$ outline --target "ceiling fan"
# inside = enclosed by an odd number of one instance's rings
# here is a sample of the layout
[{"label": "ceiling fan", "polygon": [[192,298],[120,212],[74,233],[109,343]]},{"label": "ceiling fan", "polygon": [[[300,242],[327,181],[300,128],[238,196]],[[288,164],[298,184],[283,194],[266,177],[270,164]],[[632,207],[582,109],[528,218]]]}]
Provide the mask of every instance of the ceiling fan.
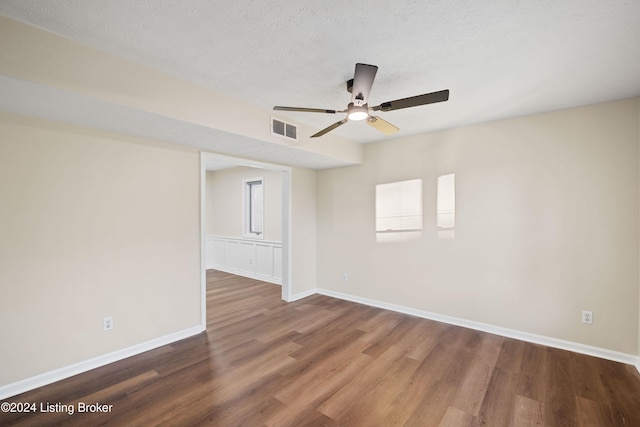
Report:
[{"label": "ceiling fan", "polygon": [[386,102],[374,107],[368,107],[368,100],[378,67],[373,65],[357,63],[355,69],[354,78],[347,81],[347,89],[352,95],[352,99],[345,110],[334,110],[310,108],[275,106],[273,110],[284,111],[311,112],[328,114],[347,113],[347,117],[314,134],[312,138],[321,136],[337,128],[350,120],[355,121],[365,120],[371,126],[386,135],[391,135],[400,129],[379,117],[370,115],[369,111],[390,111],[446,101],[449,97],[449,89]]}]

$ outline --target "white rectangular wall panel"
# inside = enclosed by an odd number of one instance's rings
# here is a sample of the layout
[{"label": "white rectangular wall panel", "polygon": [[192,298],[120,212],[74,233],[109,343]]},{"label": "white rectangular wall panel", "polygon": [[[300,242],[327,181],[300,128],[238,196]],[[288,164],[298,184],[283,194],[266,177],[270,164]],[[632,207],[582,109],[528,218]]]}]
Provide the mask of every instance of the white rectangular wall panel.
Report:
[{"label": "white rectangular wall panel", "polygon": [[276,284],[282,284],[282,243],[278,242],[256,241],[249,239],[241,239],[216,236],[206,236],[205,241],[205,252],[206,268],[219,270]]},{"label": "white rectangular wall panel", "polygon": [[205,268],[207,269],[211,269],[215,266],[214,262],[215,240],[211,238],[206,238],[205,241]]},{"label": "white rectangular wall panel", "polygon": [[237,264],[240,270],[246,272],[256,274],[255,259],[256,245],[252,242],[239,242],[239,249],[237,253],[238,257]]},{"label": "white rectangular wall panel", "polygon": [[273,246],[273,264],[274,268],[273,275],[274,279],[281,283],[282,279],[282,269],[283,263],[282,250],[282,246]]},{"label": "white rectangular wall panel", "polygon": [[273,246],[268,244],[256,244],[256,274],[262,276],[273,277],[273,265],[274,261],[273,254]]}]

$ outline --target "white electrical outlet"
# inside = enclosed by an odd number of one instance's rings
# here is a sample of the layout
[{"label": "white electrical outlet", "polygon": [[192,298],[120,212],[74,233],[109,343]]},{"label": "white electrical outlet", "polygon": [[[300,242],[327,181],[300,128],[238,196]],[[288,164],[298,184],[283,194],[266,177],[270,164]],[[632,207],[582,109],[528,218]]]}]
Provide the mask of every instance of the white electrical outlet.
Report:
[{"label": "white electrical outlet", "polygon": [[347,274],[346,272],[342,274],[342,279],[343,281],[347,281],[348,279],[348,272]]},{"label": "white electrical outlet", "polygon": [[592,324],[593,322],[593,313],[590,311],[582,311],[582,323],[588,324]]},{"label": "white electrical outlet", "polygon": [[105,317],[103,320],[103,330],[105,331],[112,330],[113,328],[113,318],[111,317]]}]

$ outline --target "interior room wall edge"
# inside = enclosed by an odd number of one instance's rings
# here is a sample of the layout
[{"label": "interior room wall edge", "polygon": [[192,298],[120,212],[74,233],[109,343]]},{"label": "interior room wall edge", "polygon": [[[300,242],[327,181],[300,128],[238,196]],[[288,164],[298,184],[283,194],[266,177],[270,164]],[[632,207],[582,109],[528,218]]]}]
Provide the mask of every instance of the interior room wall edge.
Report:
[{"label": "interior room wall edge", "polygon": [[0,387],[0,400],[8,398],[70,377],[79,374],[113,363],[126,358],[140,354],[145,352],[198,334],[202,332],[206,329],[203,325],[197,325],[192,327],[144,342],[67,366],[17,381]]},{"label": "interior room wall edge", "polygon": [[[327,296],[383,309],[465,328],[471,329],[528,342],[578,353],[613,361],[635,366],[640,374],[640,357],[634,355],[612,350],[530,333],[502,327],[474,321],[408,307],[326,289],[318,288],[315,293]],[[309,292],[305,296],[300,295],[300,299],[314,294]]]}]

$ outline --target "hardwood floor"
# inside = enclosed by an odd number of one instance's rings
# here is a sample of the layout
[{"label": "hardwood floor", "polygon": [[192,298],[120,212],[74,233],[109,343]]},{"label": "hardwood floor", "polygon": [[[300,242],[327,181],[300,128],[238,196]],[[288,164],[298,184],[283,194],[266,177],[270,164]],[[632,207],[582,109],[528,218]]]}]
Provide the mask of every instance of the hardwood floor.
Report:
[{"label": "hardwood floor", "polygon": [[[281,302],[279,286],[209,270],[207,298],[208,316],[207,332],[32,391],[5,401],[72,406],[76,413],[56,412],[25,414],[0,413],[0,425],[134,425],[303,426],[640,426],[640,376],[634,367],[317,295],[289,304]],[[78,413],[78,402],[112,405],[109,413]]]}]

